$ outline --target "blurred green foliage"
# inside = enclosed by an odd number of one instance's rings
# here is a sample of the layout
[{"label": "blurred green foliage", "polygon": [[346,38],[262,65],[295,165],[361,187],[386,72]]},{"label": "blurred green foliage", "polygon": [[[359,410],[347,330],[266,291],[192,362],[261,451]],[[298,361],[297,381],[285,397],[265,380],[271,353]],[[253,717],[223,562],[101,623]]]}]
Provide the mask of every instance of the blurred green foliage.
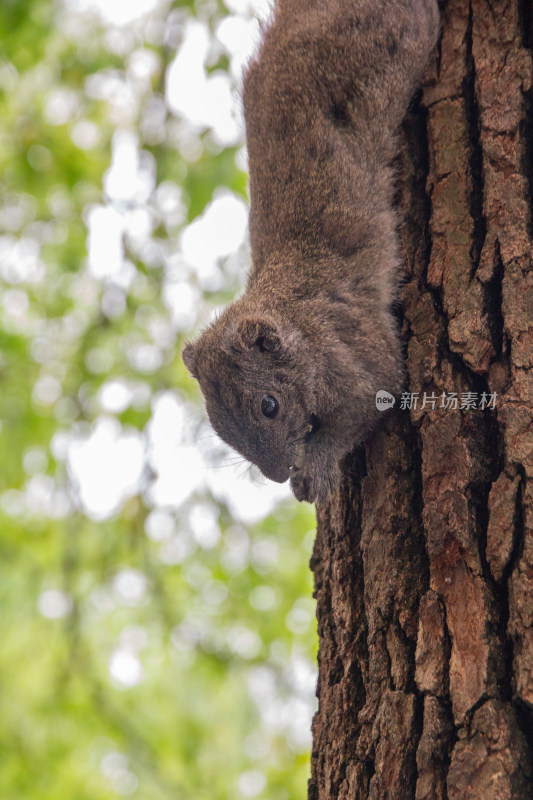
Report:
[{"label": "blurred green foliage", "polygon": [[[194,158],[180,152],[180,121],[165,108],[154,131],[146,114],[164,97],[166,70],[179,49],[187,22],[196,17],[212,33],[228,11],[220,2],[156,3],[144,14],[121,26],[105,20],[86,2],[53,3],[48,0],[5,0],[0,6],[0,168],[4,179],[0,191],[0,525],[0,797],[9,800],[105,800],[125,795],[144,800],[258,797],[273,800],[305,798],[309,747],[305,735],[314,678],[315,628],[308,563],[315,525],[311,509],[284,500],[264,521],[247,525],[233,518],[230,506],[203,485],[175,507],[160,508],[149,491],[157,475],[146,461],[141,482],[109,512],[96,514],[84,503],[68,455],[69,442],[89,437],[102,416],[147,444],[157,396],[171,396],[188,407],[200,400],[178,357],[186,330],[163,297],[171,263],[179,265],[179,240],[184,227],[201,215],[220,186],[245,198],[246,174],[236,165],[241,145],[219,146],[208,129],[196,128]],[[103,190],[117,130],[135,133],[139,149],[153,159],[155,182],[143,202],[116,204],[124,216],[150,206],[153,224],[142,239],[135,237],[136,216],[122,234],[127,279],[109,278],[88,265],[88,220],[92,208],[114,205]],[[218,285],[205,287],[189,269],[185,276],[200,298],[190,327],[196,328],[237,289],[243,273],[222,258]],[[165,181],[179,188],[184,214],[172,218],[153,212],[153,197]],[[117,378],[136,389],[136,399],[112,410],[102,404],[102,390]],[[132,53],[152,53],[154,68],[142,79],[131,78]],[[192,441],[203,429],[200,414],[188,418]],[[221,51],[214,62],[217,70],[229,70],[229,56]],[[195,531],[195,518],[208,517],[207,535]]]}]

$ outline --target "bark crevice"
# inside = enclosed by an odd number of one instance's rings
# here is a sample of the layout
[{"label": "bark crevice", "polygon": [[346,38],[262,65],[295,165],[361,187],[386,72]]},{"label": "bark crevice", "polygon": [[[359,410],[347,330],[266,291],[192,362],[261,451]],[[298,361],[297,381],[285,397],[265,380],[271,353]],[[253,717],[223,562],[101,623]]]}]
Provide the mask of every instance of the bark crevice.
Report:
[{"label": "bark crevice", "polygon": [[[533,239],[533,87],[524,93],[525,115],[521,127],[521,136],[524,146],[523,172],[527,179],[530,211],[529,232]],[[530,0],[519,0],[519,18],[522,35],[522,44],[528,51],[533,51],[533,8]]]},{"label": "bark crevice", "polygon": [[469,199],[470,212],[473,224],[472,244],[470,251],[470,277],[473,278],[478,268],[487,232],[487,225],[483,208],[484,190],[483,167],[483,151],[480,138],[480,122],[476,86],[476,71],[473,50],[473,18],[472,5],[470,1],[468,25],[466,35],[466,69],[465,76],[462,82],[462,89],[467,126],[469,151],[468,162],[470,176]]},{"label": "bark crevice", "polygon": [[487,318],[496,360],[501,360],[503,356],[508,361],[508,348],[504,346],[504,320],[502,308],[502,302],[503,280],[505,271],[501,256],[499,240],[496,237],[494,245],[494,264],[493,273],[491,279],[484,284],[484,297],[485,301],[483,311]]}]

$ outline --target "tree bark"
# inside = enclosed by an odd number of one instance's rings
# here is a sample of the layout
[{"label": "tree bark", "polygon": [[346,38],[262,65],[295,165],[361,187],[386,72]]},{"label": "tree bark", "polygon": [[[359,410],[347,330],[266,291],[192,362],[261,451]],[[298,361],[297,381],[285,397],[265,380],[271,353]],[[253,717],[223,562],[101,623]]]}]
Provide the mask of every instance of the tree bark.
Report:
[{"label": "tree bark", "polygon": [[[314,720],[310,800],[445,800],[519,800],[533,797],[533,274],[531,269],[533,164],[532,7],[530,0],[451,0],[443,7],[443,38],[419,102],[406,120],[399,193],[406,275],[401,294],[410,393],[419,393],[417,408],[388,413],[380,430],[346,460],[343,484],[330,503],[318,510],[318,532],[311,565],[315,575],[319,640],[318,711]],[[455,392],[461,402],[464,393],[497,394],[495,408],[441,408],[442,396]],[[423,394],[438,401],[423,408]]]}]

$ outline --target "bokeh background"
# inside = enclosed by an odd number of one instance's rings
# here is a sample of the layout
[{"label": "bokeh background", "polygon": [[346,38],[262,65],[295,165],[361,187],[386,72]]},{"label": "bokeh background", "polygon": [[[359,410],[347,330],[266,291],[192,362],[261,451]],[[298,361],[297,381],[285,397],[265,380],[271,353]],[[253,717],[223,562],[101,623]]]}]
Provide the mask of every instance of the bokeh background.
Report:
[{"label": "bokeh background", "polygon": [[314,709],[316,631],[309,564],[315,521],[310,507],[296,505],[285,486],[270,485],[218,441],[206,423],[197,387],[186,374],[179,355],[185,338],[193,335],[242,287],[248,264],[246,162],[239,97],[240,75],[270,8],[261,0],[195,0],[3,0],[0,6],[0,573],[0,797],[4,800],[103,800],[124,796],[145,800],[243,798],[294,800],[306,797],[311,719]]}]

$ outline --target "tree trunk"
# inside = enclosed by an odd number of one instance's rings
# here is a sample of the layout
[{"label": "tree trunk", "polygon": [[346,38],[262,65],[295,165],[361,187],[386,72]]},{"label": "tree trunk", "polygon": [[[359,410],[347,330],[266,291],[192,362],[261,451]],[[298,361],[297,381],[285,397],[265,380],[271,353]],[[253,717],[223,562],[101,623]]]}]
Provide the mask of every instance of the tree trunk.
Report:
[{"label": "tree trunk", "polygon": [[[370,442],[347,459],[341,491],[318,512],[318,533],[311,567],[315,573],[319,638],[319,709],[315,717],[310,800],[415,800],[519,800],[533,797],[533,375],[533,274],[531,270],[531,194],[533,187],[532,0],[450,0],[443,9],[443,39],[421,99],[406,121],[399,194],[403,215],[401,233],[407,277],[401,290],[410,393],[419,393],[416,408],[394,410]],[[459,408],[471,399],[477,408]],[[457,409],[450,394],[457,393]]]}]

